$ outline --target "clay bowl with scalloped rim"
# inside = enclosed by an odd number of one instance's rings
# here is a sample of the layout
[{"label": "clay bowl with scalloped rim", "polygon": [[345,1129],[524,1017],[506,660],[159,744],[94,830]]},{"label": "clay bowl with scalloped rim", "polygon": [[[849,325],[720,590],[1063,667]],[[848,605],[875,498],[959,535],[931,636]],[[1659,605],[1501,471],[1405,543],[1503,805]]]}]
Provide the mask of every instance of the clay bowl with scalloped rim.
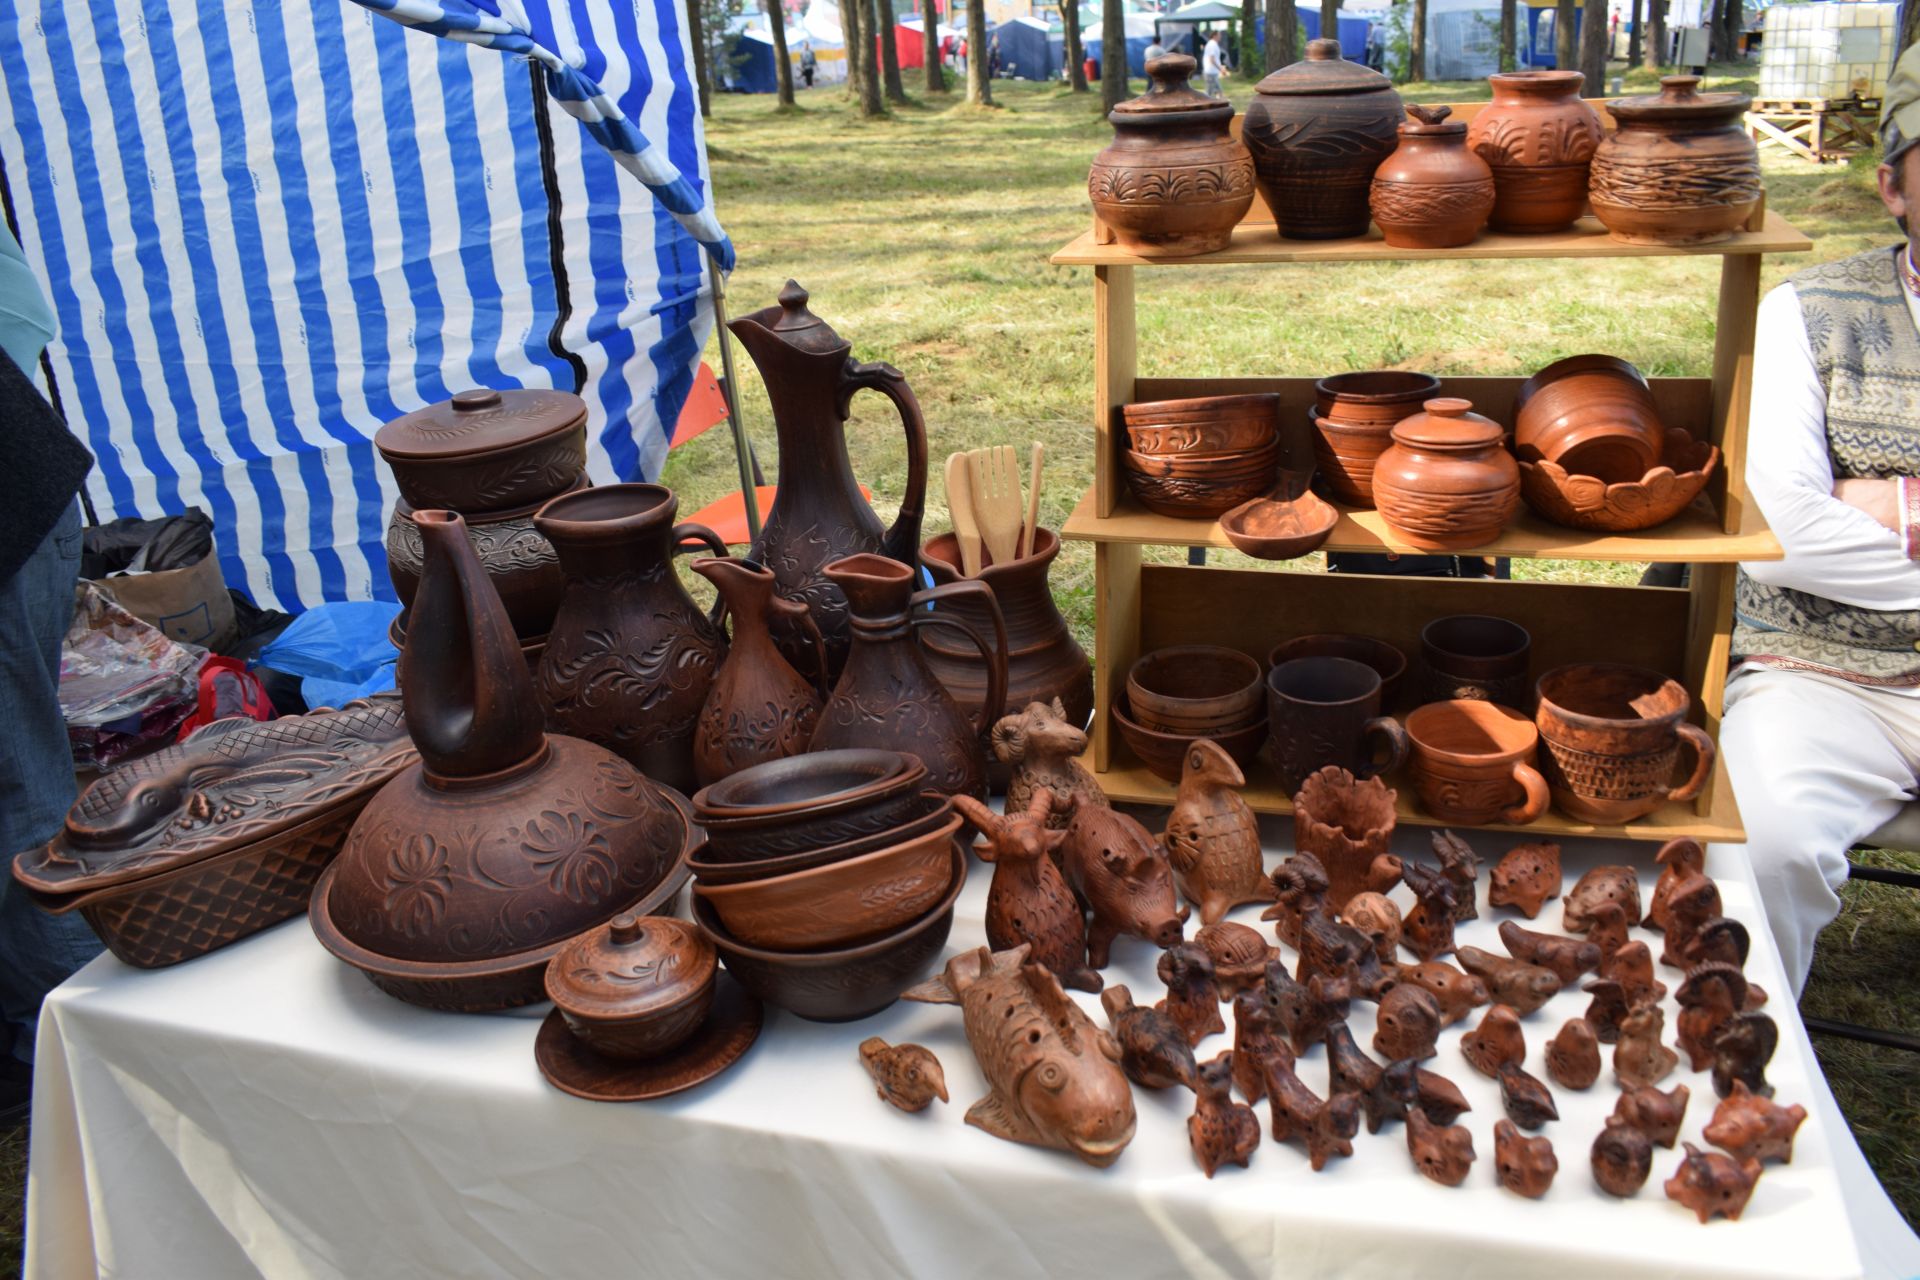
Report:
[{"label": "clay bowl with scalloped rim", "polygon": [[1636,481],[1609,484],[1597,477],[1572,473],[1550,461],[1521,462],[1522,495],[1528,506],[1543,518],[1562,526],[1602,533],[1621,533],[1653,528],[1681,514],[1703,490],[1720,460],[1719,450],[1709,443],[1698,441],[1682,428],[1666,428],[1660,464]]}]

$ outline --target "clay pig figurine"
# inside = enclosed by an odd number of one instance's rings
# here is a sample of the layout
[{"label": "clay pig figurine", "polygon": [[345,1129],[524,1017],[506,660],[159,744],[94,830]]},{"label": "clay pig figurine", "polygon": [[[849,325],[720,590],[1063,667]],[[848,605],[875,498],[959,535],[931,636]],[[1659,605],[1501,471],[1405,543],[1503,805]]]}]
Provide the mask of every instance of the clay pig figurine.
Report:
[{"label": "clay pig figurine", "polygon": [[1667,1197],[1694,1211],[1702,1225],[1718,1214],[1737,1222],[1751,1197],[1762,1170],[1761,1161],[1751,1158],[1740,1160],[1714,1152],[1703,1152],[1691,1143],[1684,1143],[1685,1156],[1681,1165],[1664,1185]]},{"label": "clay pig figurine", "polygon": [[1542,1137],[1525,1137],[1512,1121],[1502,1119],[1494,1127],[1496,1171],[1501,1185],[1522,1196],[1537,1199],[1546,1194],[1558,1170],[1558,1162],[1549,1139]]},{"label": "clay pig figurine", "polygon": [[1220,998],[1210,954],[1198,942],[1182,942],[1163,953],[1157,963],[1156,973],[1167,988],[1167,997],[1156,1005],[1185,1035],[1190,1045],[1196,1045],[1208,1035],[1226,1031],[1220,1010]]},{"label": "clay pig figurine", "polygon": [[1198,739],[1187,748],[1181,780],[1162,840],[1182,894],[1200,911],[1202,924],[1213,925],[1234,907],[1244,903],[1276,901],[1277,891],[1264,870],[1257,819],[1237,789],[1246,783],[1240,768],[1223,749],[1209,739]]},{"label": "clay pig figurine", "polygon": [[1051,815],[1061,808],[1050,788],[1033,790],[1023,811],[1009,807],[1008,817],[1000,817],[969,795],[954,797],[955,808],[984,835],[985,843],[975,848],[976,855],[995,866],[984,915],[988,946],[999,952],[1028,944],[1030,959],[1054,972],[1067,987],[1098,992],[1104,979],[1086,963],[1086,922],[1081,907],[1051,855],[1065,840],[1065,832],[1050,829]]},{"label": "clay pig figurine", "polygon": [[1561,880],[1560,846],[1555,842],[1521,844],[1505,854],[1490,875],[1489,905],[1513,907],[1530,919],[1536,918],[1547,900],[1559,895]]},{"label": "clay pig figurine", "polygon": [[1136,1117],[1131,1089],[1120,1067],[1120,1046],[1070,999],[1050,970],[1030,962],[1024,946],[995,955],[984,947],[950,958],[942,975],[907,990],[904,999],[962,1006],[966,1034],[991,1091],[968,1110],[967,1122],[1003,1139],[1068,1151],[1096,1168],[1112,1165],[1135,1135]]},{"label": "clay pig figurine", "polygon": [[1464,1126],[1452,1125],[1443,1127],[1432,1122],[1418,1106],[1407,1111],[1407,1142],[1416,1170],[1430,1180],[1444,1186],[1457,1187],[1465,1181],[1475,1157],[1471,1133]]},{"label": "clay pig figurine", "polygon": [[1164,1089],[1177,1084],[1192,1089],[1197,1088],[1197,1066],[1185,1034],[1163,1011],[1135,1005],[1128,986],[1117,985],[1104,991],[1101,998],[1113,1036],[1121,1048],[1121,1064],[1128,1079],[1148,1089]]},{"label": "clay pig figurine", "polygon": [[1207,1177],[1211,1179],[1220,1165],[1230,1162],[1246,1167],[1261,1141],[1260,1123],[1251,1106],[1235,1102],[1231,1096],[1234,1068],[1231,1053],[1223,1053],[1199,1067],[1196,1107],[1188,1122],[1190,1146]]},{"label": "clay pig figurine", "polygon": [[870,1037],[859,1045],[859,1055],[866,1070],[875,1083],[878,1097],[900,1110],[911,1113],[923,1110],[936,1098],[943,1103],[949,1101],[943,1070],[934,1054],[923,1046],[908,1043],[890,1047],[881,1037]]},{"label": "clay pig figurine", "polygon": [[1091,912],[1087,962],[1095,969],[1104,969],[1109,961],[1113,939],[1122,934],[1144,939],[1163,949],[1181,943],[1188,909],[1176,902],[1171,868],[1161,849],[1137,821],[1114,810],[1076,803],[1061,852],[1068,883]]},{"label": "clay pig figurine", "polygon": [[1705,1139],[1741,1160],[1791,1162],[1794,1136],[1808,1114],[1801,1105],[1782,1106],[1750,1092],[1744,1082],[1736,1081],[1731,1094],[1719,1103],[1710,1122],[1704,1129]]},{"label": "clay pig figurine", "polygon": [[[1044,787],[1063,799],[1095,807],[1109,807],[1109,801],[1091,773],[1076,758],[1087,748],[1086,734],[1068,722],[1063,702],[1056,697],[1051,703],[1030,702],[1021,713],[1002,717],[991,729],[991,745],[995,758],[1014,767],[1006,792],[1006,809],[1011,812],[1029,809],[1034,791]],[[1070,818],[1070,806],[1063,805],[1052,812],[1048,822],[1054,829],[1064,829]]]}]

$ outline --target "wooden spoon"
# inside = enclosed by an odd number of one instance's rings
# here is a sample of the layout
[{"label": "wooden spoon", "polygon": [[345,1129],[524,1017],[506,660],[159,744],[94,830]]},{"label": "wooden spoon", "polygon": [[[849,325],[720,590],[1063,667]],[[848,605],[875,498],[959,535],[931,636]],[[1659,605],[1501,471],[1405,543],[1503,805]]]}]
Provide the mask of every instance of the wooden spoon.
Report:
[{"label": "wooden spoon", "polygon": [[955,452],[948,458],[945,474],[948,506],[960,555],[963,576],[976,578],[982,569],[982,538],[976,522],[968,456],[965,452]]}]

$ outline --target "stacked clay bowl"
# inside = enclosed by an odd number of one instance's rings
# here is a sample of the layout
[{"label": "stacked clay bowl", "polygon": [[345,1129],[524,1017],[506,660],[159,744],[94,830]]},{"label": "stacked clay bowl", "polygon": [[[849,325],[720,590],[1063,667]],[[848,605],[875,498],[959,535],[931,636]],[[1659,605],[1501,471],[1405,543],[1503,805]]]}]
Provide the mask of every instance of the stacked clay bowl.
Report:
[{"label": "stacked clay bowl", "polygon": [[1167,647],[1144,656],[1129,670],[1124,700],[1117,700],[1112,710],[1124,740],[1151,771],[1167,781],[1178,782],[1188,747],[1200,738],[1213,740],[1243,767],[1256,756],[1267,729],[1263,671],[1258,661],[1238,651],[1218,646],[1195,645]]},{"label": "stacked clay bowl", "polygon": [[1280,458],[1278,395],[1261,393],[1126,404],[1122,411],[1128,446],[1123,453],[1124,475],[1136,501],[1154,513],[1182,518],[1214,519],[1243,503],[1268,493],[1275,486]]},{"label": "stacked clay bowl", "polygon": [[1408,371],[1384,370],[1343,373],[1316,381],[1312,439],[1317,469],[1332,499],[1354,506],[1373,508],[1373,470],[1378,459],[1392,443],[1391,429],[1401,420],[1421,411],[1424,401],[1440,395],[1440,381],[1431,375]]}]

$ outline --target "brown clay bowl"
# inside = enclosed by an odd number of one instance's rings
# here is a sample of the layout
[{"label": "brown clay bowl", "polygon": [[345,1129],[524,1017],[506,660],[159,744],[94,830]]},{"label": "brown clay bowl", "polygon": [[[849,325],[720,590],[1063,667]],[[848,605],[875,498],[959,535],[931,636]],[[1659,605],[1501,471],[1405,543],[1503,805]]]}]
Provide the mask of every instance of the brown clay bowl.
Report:
[{"label": "brown clay bowl", "polygon": [[665,1055],[687,1042],[700,1027],[713,1004],[718,959],[710,941],[688,922],[668,917],[637,917],[623,912],[609,923],[576,937],[547,965],[544,987],[571,1033],[600,1055],[617,1060],[638,1060]]},{"label": "brown clay bowl", "polygon": [[861,945],[813,952],[782,952],[753,947],[730,935],[710,902],[696,896],[691,903],[693,918],[716,947],[726,968],[753,996],[811,1021],[842,1022],[866,1018],[890,1006],[937,961],[950,932],[955,904],[967,877],[967,850],[959,840],[948,841],[953,876],[944,896],[931,910],[894,932]]},{"label": "brown clay bowl", "polygon": [[1170,458],[1125,451],[1123,471],[1131,494],[1150,511],[1171,517],[1212,519],[1253,498],[1261,496],[1273,489],[1278,473],[1278,444],[1246,453],[1204,455]]},{"label": "brown clay bowl", "polygon": [[1205,736],[1242,729],[1262,716],[1264,709],[1263,673],[1257,661],[1237,650],[1211,644],[1166,647],[1140,658],[1127,673],[1126,686],[1130,712],[1143,727],[1159,733],[1186,736]]},{"label": "brown clay bowl", "polygon": [[806,870],[729,885],[695,883],[693,895],[710,903],[731,935],[742,943],[779,951],[802,951],[845,946],[872,939],[917,917],[942,896],[951,877],[947,850],[962,823],[958,815],[951,815],[938,828],[879,850]]},{"label": "brown clay bowl", "polygon": [[1665,429],[1661,462],[1636,481],[1609,484],[1595,476],[1575,474],[1550,461],[1520,462],[1523,497],[1529,507],[1545,519],[1567,527],[1609,533],[1643,530],[1665,523],[1684,511],[1704,488],[1721,458],[1717,448],[1676,427]]},{"label": "brown clay bowl", "polygon": [[1529,462],[1548,461],[1571,473],[1594,477],[1608,484],[1636,482],[1657,465],[1663,445],[1664,429],[1646,379],[1634,365],[1610,355],[1592,354],[1561,359],[1525,380],[1515,398],[1513,444],[1517,458]]},{"label": "brown clay bowl", "polygon": [[1125,743],[1150,771],[1165,781],[1178,784],[1182,774],[1186,754],[1193,742],[1202,737],[1210,738],[1244,769],[1256,759],[1267,734],[1267,718],[1263,715],[1248,727],[1223,733],[1182,735],[1162,733],[1145,727],[1134,720],[1124,698],[1116,698],[1109,709]]},{"label": "brown clay bowl", "polygon": [[1392,444],[1391,425],[1373,424],[1347,424],[1316,416],[1312,420],[1311,441],[1316,470],[1331,497],[1349,505],[1369,509],[1373,507],[1373,473],[1379,458]]},{"label": "brown clay bowl", "polygon": [[730,863],[712,860],[709,855],[709,844],[704,841],[695,848],[689,860],[689,867],[696,882],[717,885],[731,885],[797,872],[864,855],[924,834],[941,826],[952,813],[951,798],[935,790],[920,793],[926,811],[888,829],[837,844],[771,858]]},{"label": "brown clay bowl", "polygon": [[1124,406],[1123,413],[1129,444],[1134,451],[1147,455],[1177,456],[1247,452],[1274,444],[1278,440],[1279,398],[1274,392],[1137,403]]},{"label": "brown clay bowl", "polygon": [[1291,499],[1264,497],[1242,504],[1220,517],[1221,529],[1235,548],[1248,555],[1265,560],[1287,560],[1310,554],[1327,540],[1340,517],[1337,509],[1309,490]]},{"label": "brown clay bowl", "polygon": [[1321,379],[1315,383],[1315,416],[1344,425],[1390,427],[1403,418],[1419,411],[1425,400],[1441,395],[1440,380],[1430,374],[1396,370],[1350,372]]},{"label": "brown clay bowl", "polygon": [[1379,675],[1382,687],[1381,700],[1383,709],[1390,711],[1396,704],[1408,663],[1406,655],[1394,645],[1372,637],[1348,634],[1316,634],[1293,638],[1278,645],[1268,654],[1267,665],[1270,670],[1294,659],[1313,657],[1339,657],[1351,659],[1370,667]]},{"label": "brown clay bowl", "polygon": [[[696,815],[709,840],[709,862],[750,862],[815,850],[894,828],[924,813],[920,792],[925,785],[926,769],[917,758],[894,752],[853,749],[806,754],[751,767],[703,790],[696,798]],[[723,788],[721,797],[729,807],[699,811],[699,799]],[[891,766],[879,756],[907,765],[891,777],[875,777],[873,771]],[[735,789],[727,786],[750,774],[760,775]],[[869,770],[861,782],[861,769]]]}]

